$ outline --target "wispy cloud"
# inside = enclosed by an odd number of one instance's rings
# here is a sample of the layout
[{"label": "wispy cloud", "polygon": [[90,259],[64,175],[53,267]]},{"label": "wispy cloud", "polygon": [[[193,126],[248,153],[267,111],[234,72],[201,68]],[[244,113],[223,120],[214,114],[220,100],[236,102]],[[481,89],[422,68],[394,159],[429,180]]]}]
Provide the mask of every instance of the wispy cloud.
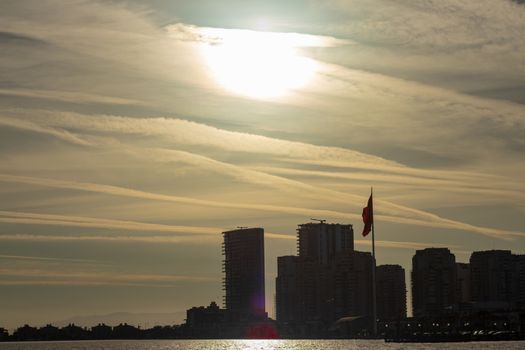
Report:
[{"label": "wispy cloud", "polygon": [[107,272],[80,271],[70,272],[54,270],[36,269],[6,269],[0,268],[0,276],[3,277],[0,285],[62,285],[66,286],[99,285],[143,286],[173,286],[182,283],[195,283],[218,282],[218,278],[178,275],[146,274],[134,274]]},{"label": "wispy cloud", "polygon": [[383,158],[343,148],[312,145],[307,143],[290,141],[253,134],[230,131],[187,120],[172,118],[136,118],[107,115],[84,115],[76,113],[71,113],[27,110],[26,113],[17,110],[16,115],[22,114],[24,118],[38,122],[38,124],[50,127],[58,127],[66,129],[81,129],[84,133],[95,132],[116,133],[122,135],[138,135],[163,137],[164,141],[175,145],[208,146],[227,151],[257,154],[265,154],[297,159],[332,160],[344,161],[357,167],[368,167],[401,166],[400,164]]},{"label": "wispy cloud", "polygon": [[291,175],[307,177],[319,177],[363,181],[373,183],[383,183],[403,185],[411,187],[422,188],[434,187],[439,186],[443,191],[452,192],[462,192],[513,198],[517,200],[521,200],[525,194],[521,189],[521,184],[513,181],[507,181],[500,183],[493,178],[491,182],[485,179],[470,175],[468,182],[465,178],[461,181],[448,178],[427,178],[422,176],[387,174],[381,174],[370,172],[353,172],[321,171],[298,169],[270,167],[264,167],[260,166],[251,168],[253,169],[272,174],[276,174]]},{"label": "wispy cloud", "polygon": [[[374,245],[381,247],[389,248],[408,249],[412,250],[423,249],[430,247],[443,247],[455,249],[459,247],[452,245],[448,244],[436,243],[431,243],[427,242],[423,243],[419,242],[401,241],[376,240]],[[371,239],[358,239],[354,240],[355,245],[367,246],[367,247],[372,245]]]},{"label": "wispy cloud", "polygon": [[83,263],[88,262],[92,263],[93,262],[98,262],[95,260],[84,259],[64,258],[59,258],[47,257],[37,256],[15,255],[0,254],[0,259],[17,260],[41,261],[56,262],[76,262]]},{"label": "wispy cloud", "polygon": [[[324,217],[360,219],[360,215],[328,210],[272,205],[242,203],[222,202],[198,199],[186,197],[160,194],[136,190],[122,187],[98,184],[30,177],[0,174],[0,181],[22,183],[33,185],[93,192],[118,196],[138,198],[211,207],[242,209],[247,210],[260,210],[274,212],[296,214],[308,216],[316,215],[320,215]],[[495,229],[468,224],[453,220],[445,219],[433,214],[409,208],[414,214],[422,213],[421,219],[405,217],[401,217],[382,215],[377,215],[376,218],[383,221],[430,227],[438,227],[450,229],[456,229],[468,231],[484,235],[506,239],[510,239],[517,236],[524,236],[525,233],[517,231]],[[383,201],[378,201],[378,203],[386,203]],[[400,206],[398,207],[403,209],[406,207]],[[394,207],[397,205],[389,204]]]},{"label": "wispy cloud", "polygon": [[270,42],[276,43],[289,47],[330,47],[348,45],[353,43],[349,40],[344,40],[329,36],[313,35],[298,33],[287,33],[265,32],[242,29],[229,29],[223,28],[201,27],[183,23],[177,23],[164,27],[170,37],[178,40],[200,42],[214,45],[223,44],[227,44],[231,42],[239,42],[243,43],[250,40],[263,43]]},{"label": "wispy cloud", "polygon": [[0,88],[0,95],[8,96],[55,100],[81,104],[89,104],[93,103],[98,104],[132,105],[137,105],[142,104],[142,102],[129,99],[91,94],[80,92],[47,90],[25,89],[16,88],[16,89],[5,89]]},{"label": "wispy cloud", "polygon": [[[395,173],[433,177],[435,181],[450,181],[448,177],[456,178],[463,177],[463,183],[457,186],[470,187],[471,179],[466,179],[477,174],[439,172],[421,171],[357,152],[339,148],[317,146],[242,133],[227,131],[183,120],[158,118],[144,119],[109,116],[93,116],[87,117],[69,113],[65,115],[46,116],[46,127],[80,128],[98,132],[109,131],[127,134],[157,135],[165,137],[167,141],[182,145],[212,146],[237,152],[256,153],[265,153],[277,156],[288,156],[293,160],[309,159],[315,162],[330,162],[331,159],[344,165],[362,169],[380,170],[387,173]],[[312,195],[324,200],[344,202],[358,206],[365,198],[348,193],[341,193],[293,180],[217,161],[204,156],[183,151],[162,149],[152,149],[140,150],[135,147],[127,147],[131,153],[144,155],[153,154],[156,159],[177,159],[207,167],[250,183],[262,184],[286,190],[295,190],[306,195]],[[379,210],[390,216],[401,216],[438,222],[442,219],[433,214],[386,201],[380,201]],[[382,181],[386,180],[387,176],[379,174],[375,178],[382,176]],[[395,183],[399,178],[394,177],[391,183]],[[413,181],[429,181],[427,178]],[[484,175],[477,175],[481,180]],[[479,181],[477,186],[483,186]],[[447,225],[452,222],[448,220]]]},{"label": "wispy cloud", "polygon": [[[508,0],[495,2],[490,0],[474,1],[459,1],[450,0],[415,3],[408,1],[399,1],[393,2],[381,0],[370,1],[352,0],[336,0],[332,1],[318,1],[319,6],[336,8],[342,14],[338,20],[326,25],[325,29],[344,37],[350,37],[359,42],[369,58],[369,63],[362,61],[365,55],[359,54],[347,57],[351,60],[357,58],[360,65],[372,69],[386,69],[401,75],[400,69],[411,69],[413,78],[441,72],[449,79],[431,79],[437,84],[446,84],[455,81],[467,76],[459,86],[468,86],[476,82],[483,84],[497,85],[502,83],[501,79],[491,81],[484,78],[488,75],[503,76],[512,81],[512,74],[522,73],[525,66],[520,58],[523,54],[523,38],[520,34],[524,28],[525,9],[515,2]],[[471,76],[472,73],[478,73],[479,77]],[[380,57],[374,57],[374,54],[382,53]],[[457,75],[456,79],[451,77]]]},{"label": "wispy cloud", "polygon": [[[220,238],[220,236],[185,236],[133,235],[112,234],[110,235],[55,235],[43,234],[39,235],[31,234],[0,234],[0,240],[7,241],[55,242],[79,242],[83,241],[104,242],[150,243],[173,244],[186,243],[201,244],[205,243],[216,244]],[[267,234],[268,237],[275,238],[272,234]],[[46,225],[53,225],[53,223],[49,223]]]},{"label": "wispy cloud", "polygon": [[[221,233],[227,229],[215,227],[184,226],[156,224],[132,221],[115,220],[98,218],[23,212],[0,211],[0,222],[16,224],[96,228],[111,230],[148,231],[170,233],[177,233],[181,235],[143,235],[139,234],[127,235],[118,234],[102,235],[56,235],[44,234],[40,235],[30,234],[0,234],[0,240],[41,241],[93,241],[126,242],[173,243],[199,243],[207,242],[216,244],[218,240],[222,239]],[[266,232],[265,236],[270,239],[295,239],[295,237],[284,234]],[[31,259],[32,257],[9,255],[0,255],[0,257],[8,258]],[[34,259],[49,260],[56,260],[52,258],[40,258],[34,257]]]},{"label": "wispy cloud", "polygon": [[6,126],[19,129],[26,130],[38,133],[50,135],[57,138],[65,141],[71,143],[79,145],[86,146],[92,145],[90,142],[75,134],[67,131],[54,128],[50,127],[42,126],[26,120],[11,118],[0,118],[0,125]]},{"label": "wispy cloud", "polygon": [[89,227],[109,229],[117,229],[137,231],[152,231],[191,234],[215,235],[223,231],[220,228],[212,227],[180,226],[176,225],[168,225],[130,221],[71,216],[33,213],[6,211],[0,211],[0,222],[36,225],[42,224],[47,225],[67,226],[76,227]]}]

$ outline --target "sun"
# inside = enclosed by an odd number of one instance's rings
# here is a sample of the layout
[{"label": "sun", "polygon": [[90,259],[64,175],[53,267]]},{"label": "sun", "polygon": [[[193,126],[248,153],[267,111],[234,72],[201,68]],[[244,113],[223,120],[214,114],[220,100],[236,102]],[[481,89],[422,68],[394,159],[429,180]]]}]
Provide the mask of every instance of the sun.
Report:
[{"label": "sun", "polygon": [[203,44],[202,49],[203,56],[212,75],[218,83],[226,89],[234,93],[261,99],[283,96],[292,91],[303,87],[311,81],[316,71],[316,65],[314,60],[301,55],[298,51],[298,47],[308,44],[302,36],[296,34],[252,31],[244,30],[214,30],[217,41],[210,44]]}]

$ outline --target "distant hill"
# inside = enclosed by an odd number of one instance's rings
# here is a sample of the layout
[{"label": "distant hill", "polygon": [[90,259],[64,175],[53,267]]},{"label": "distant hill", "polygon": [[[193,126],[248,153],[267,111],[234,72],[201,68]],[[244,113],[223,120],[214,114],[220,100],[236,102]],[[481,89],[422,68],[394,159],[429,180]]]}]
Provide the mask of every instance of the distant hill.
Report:
[{"label": "distant hill", "polygon": [[102,323],[112,326],[117,325],[121,323],[125,323],[143,328],[150,328],[156,325],[169,325],[180,324],[184,322],[186,315],[185,310],[172,313],[137,313],[121,312],[99,315],[89,315],[75,316],[68,319],[53,322],[52,324],[59,327],[73,323],[79,326],[86,327],[90,327]]}]

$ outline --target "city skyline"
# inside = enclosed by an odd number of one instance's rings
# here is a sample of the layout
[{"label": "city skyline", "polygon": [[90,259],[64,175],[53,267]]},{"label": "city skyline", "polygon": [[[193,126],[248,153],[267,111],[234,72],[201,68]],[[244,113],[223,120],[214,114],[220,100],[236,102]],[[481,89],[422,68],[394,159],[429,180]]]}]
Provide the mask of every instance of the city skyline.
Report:
[{"label": "city skyline", "polygon": [[[275,295],[277,317],[274,321],[265,313],[264,299],[264,229],[243,227],[223,232],[223,274],[224,308],[212,300],[209,306],[194,306],[186,310],[185,322],[180,324],[156,322],[152,328],[120,322],[106,324],[99,320],[87,327],[70,322],[64,327],[56,327],[52,322],[38,328],[26,324],[10,331],[0,327],[0,341],[114,339],[191,339],[240,338],[245,339],[312,338],[317,339],[348,338],[367,338],[376,332],[376,326],[372,326],[373,271],[375,265],[371,253],[353,250],[353,226],[318,221],[298,224],[297,255],[278,256],[278,272]],[[522,312],[525,308],[525,255],[515,255],[509,250],[473,251],[468,263],[458,263],[449,248],[428,248],[417,250],[412,258],[411,281],[414,316],[407,316],[405,270],[395,263],[375,266],[377,276],[378,332],[374,337],[397,341],[460,341],[488,340],[493,335],[499,334],[496,340],[523,339],[525,320]]]},{"label": "city skyline", "polygon": [[413,252],[428,247],[449,248],[459,262],[468,263],[472,251],[509,250],[517,254],[525,254],[525,87],[525,3],[508,0],[429,1],[418,5],[408,0],[219,1],[139,0],[59,1],[5,0],[0,11],[0,281],[0,327],[12,328],[27,323],[37,325],[84,316],[127,312],[138,315],[179,314],[190,306],[222,301],[220,234],[240,226],[265,227],[265,309],[273,317],[277,257],[296,254],[296,226],[313,218],[354,226],[354,250],[370,252],[370,236],[361,237],[361,211],[374,187],[377,265],[400,264],[409,283]]}]

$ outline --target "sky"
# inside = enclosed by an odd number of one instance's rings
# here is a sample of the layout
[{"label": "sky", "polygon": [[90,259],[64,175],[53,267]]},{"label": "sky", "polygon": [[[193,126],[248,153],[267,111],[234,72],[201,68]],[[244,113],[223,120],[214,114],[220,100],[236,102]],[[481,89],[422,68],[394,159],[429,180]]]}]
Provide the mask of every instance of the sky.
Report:
[{"label": "sky", "polygon": [[14,328],[25,323],[36,325],[110,313],[153,314],[173,315],[174,324],[182,321],[187,308],[222,301],[221,232],[241,226],[265,227],[267,312],[273,317],[277,256],[296,254],[296,226],[313,218],[354,225],[356,249],[370,252],[370,238],[361,237],[361,210],[374,186],[377,264],[400,264],[406,269],[409,292],[411,259],[417,249],[448,246],[459,262],[467,262],[473,250],[506,249],[525,255],[525,3],[507,0],[364,0],[166,1],[2,0],[0,15],[0,321],[0,327]]}]

